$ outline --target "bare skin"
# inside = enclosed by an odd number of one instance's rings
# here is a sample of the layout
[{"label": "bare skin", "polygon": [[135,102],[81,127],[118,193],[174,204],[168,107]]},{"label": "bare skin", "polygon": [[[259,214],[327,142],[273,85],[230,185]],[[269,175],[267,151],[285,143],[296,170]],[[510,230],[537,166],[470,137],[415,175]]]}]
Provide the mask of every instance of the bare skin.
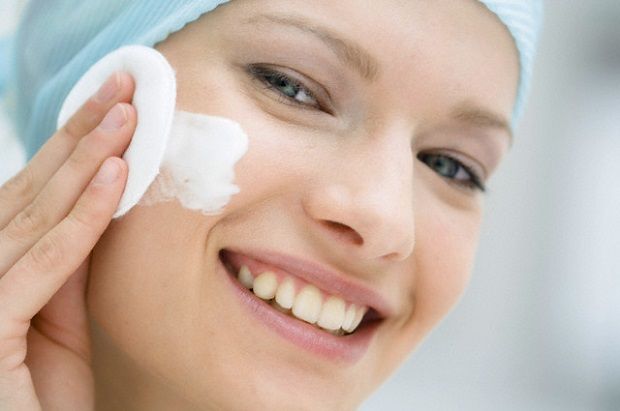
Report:
[{"label": "bare skin", "polygon": [[[91,367],[91,349],[87,321],[85,294],[90,252],[109,223],[119,201],[127,177],[127,166],[120,157],[128,145],[136,123],[135,110],[128,103],[133,93],[133,79],[126,74],[117,74],[109,80],[108,100],[93,97],[52,137],[22,171],[0,188],[0,320],[0,410],[86,410],[94,408],[94,382]],[[101,121],[113,109],[125,123],[119,128],[112,129]],[[97,181],[95,175],[105,162],[111,166],[110,174]]]},{"label": "bare skin", "polygon": [[[177,105],[180,109],[232,118],[249,134],[249,150],[236,166],[235,182],[240,189],[220,216],[206,216],[183,209],[177,202],[135,208],[120,221],[114,221],[94,250],[88,300],[95,337],[95,365],[101,409],[272,409],[286,405],[299,410],[346,410],[355,408],[390,375],[453,307],[467,284],[475,252],[484,201],[482,192],[465,189],[422,156],[433,153],[452,154],[474,166],[487,182],[510,146],[507,132],[486,122],[467,122],[472,117],[452,115],[465,101],[509,119],[515,96],[518,73],[516,50],[504,25],[478,1],[389,1],[390,7],[376,8],[376,2],[271,0],[228,2],[156,46],[176,69],[178,85]],[[220,248],[265,248],[326,264],[384,295],[396,313],[385,320],[364,358],[350,367],[326,360],[300,349],[248,316],[230,290],[227,278],[215,269]],[[259,14],[296,14],[328,28],[365,49],[380,67],[374,82],[369,82],[337,60],[332,50],[308,34],[259,18]],[[311,90],[317,101],[300,92],[293,97],[307,106],[300,106],[248,74],[247,67],[253,63],[284,72]],[[280,92],[290,89],[282,83]]]},{"label": "bare skin", "polygon": [[[430,154],[449,154],[472,167],[487,184],[509,148],[509,132],[462,109],[480,107],[498,117],[509,118],[516,93],[518,62],[512,39],[503,24],[476,0],[393,1],[378,10],[374,1],[235,0],[201,17],[157,46],[177,71],[179,109],[231,118],[241,124],[251,137],[248,153],[237,165],[235,182],[241,189],[221,215],[205,217],[173,202],[135,208],[124,217],[109,224],[126,178],[126,168],[115,183],[83,189],[105,157],[121,155],[129,140],[136,117],[127,104],[128,123],[110,139],[99,139],[95,126],[114,102],[131,100],[131,80],[125,77],[115,98],[107,103],[92,103],[71,121],[77,125],[54,136],[16,180],[0,188],[0,274],[0,300],[11,302],[0,307],[1,338],[0,369],[0,403],[57,409],[142,410],[355,409],[406,359],[458,301],[470,277],[483,209],[484,195],[439,172],[443,169],[428,160]],[[299,256],[336,268],[358,283],[380,292],[394,310],[385,318],[365,357],[347,367],[306,353],[247,316],[228,289],[228,279],[215,270],[218,250],[232,246],[265,248]],[[375,58],[377,78],[369,83],[339,62],[329,48],[306,35],[272,25],[246,26],[241,21],[284,11],[294,12],[354,41]],[[313,92],[320,105],[301,108],[248,75],[247,66],[260,63],[288,74]],[[72,167],[73,184],[53,185],[50,177],[65,163]],[[108,147],[94,158],[81,155],[91,144]]]}]

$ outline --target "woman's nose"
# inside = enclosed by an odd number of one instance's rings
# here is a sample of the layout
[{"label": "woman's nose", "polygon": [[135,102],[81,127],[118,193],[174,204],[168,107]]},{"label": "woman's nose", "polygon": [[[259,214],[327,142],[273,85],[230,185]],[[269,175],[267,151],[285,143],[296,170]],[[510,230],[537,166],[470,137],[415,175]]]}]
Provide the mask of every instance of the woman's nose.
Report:
[{"label": "woman's nose", "polygon": [[409,146],[404,154],[402,148],[369,152],[367,158],[342,159],[338,166],[324,175],[325,179],[306,193],[304,197],[304,210],[316,223],[317,229],[322,236],[328,236],[332,246],[336,243],[361,259],[366,260],[381,258],[400,261],[411,255],[415,244],[412,153]]}]

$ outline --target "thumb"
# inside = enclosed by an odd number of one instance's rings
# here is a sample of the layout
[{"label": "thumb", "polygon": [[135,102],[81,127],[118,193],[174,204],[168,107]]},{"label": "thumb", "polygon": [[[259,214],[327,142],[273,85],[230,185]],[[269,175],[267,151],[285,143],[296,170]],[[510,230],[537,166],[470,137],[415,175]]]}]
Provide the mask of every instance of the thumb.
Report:
[{"label": "thumb", "polygon": [[69,278],[66,282],[32,320],[32,325],[42,333],[48,336],[58,343],[81,355],[86,361],[90,362],[90,341],[85,299],[90,255]]}]

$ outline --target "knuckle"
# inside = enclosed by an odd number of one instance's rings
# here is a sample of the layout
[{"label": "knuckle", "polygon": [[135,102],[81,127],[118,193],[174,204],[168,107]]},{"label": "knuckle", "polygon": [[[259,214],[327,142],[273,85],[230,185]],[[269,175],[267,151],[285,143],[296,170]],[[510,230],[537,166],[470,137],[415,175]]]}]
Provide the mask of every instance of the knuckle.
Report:
[{"label": "knuckle", "polygon": [[68,157],[67,162],[68,165],[73,171],[78,172],[86,167],[90,167],[99,160],[100,157],[104,157],[110,149],[105,148],[112,143],[97,133],[93,133],[88,136],[79,142],[73,153]]},{"label": "knuckle", "polygon": [[81,109],[81,113],[86,120],[91,120],[101,115],[101,111],[102,105],[98,102],[92,97],[84,103]]},{"label": "knuckle", "polygon": [[56,236],[53,235],[42,238],[30,251],[30,255],[33,265],[39,269],[44,269],[61,265],[65,256],[65,251],[64,251],[61,239]]},{"label": "knuckle", "polygon": [[76,204],[71,212],[67,217],[68,223],[74,228],[76,232],[83,233],[90,237],[94,236],[106,219],[112,217],[107,215],[106,208],[106,199],[97,194],[103,194],[103,191],[99,191],[92,187],[88,187],[91,194],[81,199]]},{"label": "knuckle", "polygon": [[38,208],[33,204],[31,204],[15,216],[8,225],[5,230],[5,235],[15,241],[19,241],[37,234],[43,231],[48,226],[48,219],[45,213],[40,212]]},{"label": "knuckle", "polygon": [[11,200],[20,200],[29,199],[33,196],[35,189],[34,177],[31,168],[28,166],[22,170],[10,179],[3,185],[0,188],[0,199],[7,202]]},{"label": "knuckle", "polygon": [[92,227],[98,216],[90,210],[84,204],[78,203],[74,208],[74,209],[67,217],[68,222],[80,232],[84,232],[85,231],[89,232],[93,230]]},{"label": "knuckle", "polygon": [[[0,349],[0,370],[7,371],[16,372],[21,364],[22,365],[26,357],[27,349],[25,342],[22,342],[26,339],[20,337],[19,340],[12,338],[8,340],[3,340],[3,345],[6,345]],[[2,402],[0,398],[0,405]]]},{"label": "knuckle", "polygon": [[0,369],[5,370],[10,370],[23,363],[27,353],[27,343],[24,337],[27,333],[30,326],[29,322],[19,321],[14,320],[9,314],[2,313],[0,325],[0,337],[2,340],[2,344],[0,344]]},{"label": "knuckle", "polygon": [[89,152],[88,147],[84,147],[83,140],[68,158],[66,162],[67,166],[74,172],[79,172],[84,167],[92,163],[94,159]]},{"label": "knuckle", "polygon": [[85,136],[90,130],[88,125],[91,124],[96,123],[96,120],[100,114],[99,105],[90,98],[65,124],[62,128],[64,134],[70,137],[70,138],[78,140]]},{"label": "knuckle", "polygon": [[83,135],[83,129],[77,122],[76,118],[70,118],[67,122],[62,128],[62,134],[69,137],[73,139],[80,139]]}]

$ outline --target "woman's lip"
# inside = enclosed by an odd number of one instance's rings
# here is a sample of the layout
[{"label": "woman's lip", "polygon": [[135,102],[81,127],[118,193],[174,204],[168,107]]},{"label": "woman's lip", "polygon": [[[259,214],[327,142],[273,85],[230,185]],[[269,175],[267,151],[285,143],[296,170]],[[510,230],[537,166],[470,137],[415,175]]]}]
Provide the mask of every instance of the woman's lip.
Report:
[{"label": "woman's lip", "polygon": [[347,301],[360,305],[366,306],[374,310],[383,318],[392,317],[394,310],[383,296],[374,290],[354,281],[351,277],[310,261],[267,250],[238,250],[230,248],[220,250],[228,261],[233,261],[239,268],[246,260],[251,267],[253,261],[269,266],[299,278],[318,287],[329,294],[340,296]]},{"label": "woman's lip", "polygon": [[299,347],[333,361],[337,361],[345,365],[351,365],[359,361],[365,354],[382,321],[374,321],[367,323],[362,323],[353,334],[342,336],[336,336],[320,330],[313,325],[309,324],[278,311],[256,296],[237,281],[225,266],[221,259],[217,257],[217,265],[222,274],[228,278],[234,293],[239,299],[243,306],[245,306],[252,317],[266,325],[278,334]]}]

